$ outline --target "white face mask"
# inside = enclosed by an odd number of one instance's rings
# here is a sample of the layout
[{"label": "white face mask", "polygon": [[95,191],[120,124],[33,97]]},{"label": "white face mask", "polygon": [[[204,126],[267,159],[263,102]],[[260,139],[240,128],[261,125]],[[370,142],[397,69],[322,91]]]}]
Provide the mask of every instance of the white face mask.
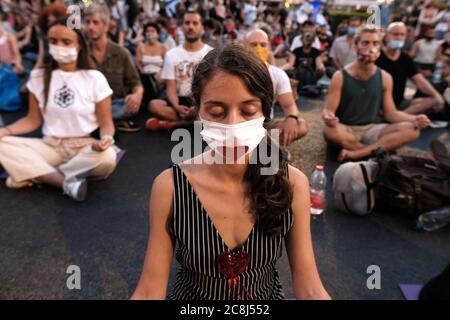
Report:
[{"label": "white face mask", "polygon": [[227,162],[231,159],[237,160],[246,154],[252,152],[259,144],[266,134],[266,130],[263,126],[265,116],[252,120],[230,125],[216,122],[207,121],[203,119],[200,119],[203,125],[203,129],[200,133],[203,138],[210,148],[226,158]]},{"label": "white face mask", "polygon": [[58,63],[65,64],[71,63],[77,60],[78,56],[78,53],[77,48],[69,47],[63,47],[50,44],[49,47],[49,52],[50,54]]},{"label": "white face mask", "polygon": [[389,40],[387,44],[389,48],[393,49],[402,49],[404,46],[405,45],[405,41],[399,40]]}]

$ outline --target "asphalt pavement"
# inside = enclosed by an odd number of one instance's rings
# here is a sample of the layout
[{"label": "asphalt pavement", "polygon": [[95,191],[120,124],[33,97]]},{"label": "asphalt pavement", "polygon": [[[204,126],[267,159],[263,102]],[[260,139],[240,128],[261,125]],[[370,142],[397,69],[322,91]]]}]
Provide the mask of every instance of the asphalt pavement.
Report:
[{"label": "asphalt pavement", "polygon": [[[170,132],[149,133],[142,131],[138,133],[121,133],[117,140],[126,153],[116,170],[107,180],[90,183],[88,199],[82,203],[78,203],[63,195],[61,191],[48,187],[35,187],[19,190],[9,190],[0,181],[0,299],[127,299],[132,294],[140,275],[146,248],[148,232],[148,202],[152,181],[159,173],[171,164],[170,155],[175,142],[170,141]],[[422,284],[441,272],[450,260],[450,227],[429,233],[414,231],[414,221],[396,213],[379,210],[367,217],[354,217],[333,211],[332,196],[328,187],[327,208],[323,215],[312,220],[312,235],[318,268],[326,289],[336,299],[403,299],[398,284]],[[288,259],[284,253],[277,266],[288,298],[293,297]],[[81,273],[81,290],[67,288],[68,275],[67,270],[71,265],[79,266]],[[371,275],[367,268],[374,265],[379,266],[381,289],[368,289],[367,280]],[[428,131],[415,146],[425,148],[431,136],[435,135],[436,131]],[[2,113],[3,121],[7,124],[25,113]],[[330,157],[325,168],[329,179],[338,164]]]}]

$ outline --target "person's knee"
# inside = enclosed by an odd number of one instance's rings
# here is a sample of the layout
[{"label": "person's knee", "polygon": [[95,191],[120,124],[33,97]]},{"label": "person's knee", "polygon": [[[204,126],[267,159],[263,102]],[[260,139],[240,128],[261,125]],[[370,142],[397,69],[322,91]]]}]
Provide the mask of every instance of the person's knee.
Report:
[{"label": "person's knee", "polygon": [[99,162],[97,169],[102,174],[110,174],[115,170],[116,166],[116,157],[117,159],[116,151],[112,148],[111,147],[106,150],[100,153],[100,157]]},{"label": "person's knee", "polygon": [[333,143],[339,142],[343,140],[343,137],[340,131],[337,127],[331,127],[325,126],[323,133],[326,140]]},{"label": "person's knee", "polygon": [[302,122],[299,126],[298,131],[296,138],[297,139],[299,139],[307,135],[309,131],[309,127],[307,123],[306,122]]},{"label": "person's knee", "polygon": [[411,141],[413,141],[419,138],[420,136],[420,130],[417,128],[413,128],[409,130],[409,134]]},{"label": "person's knee", "polygon": [[445,104],[441,104],[438,100],[439,99],[433,98],[432,108],[434,112],[442,112],[445,108]]},{"label": "person's knee", "polygon": [[399,129],[397,132],[399,135],[405,137],[409,141],[413,141],[420,137],[420,130],[411,122],[404,122],[399,124]]},{"label": "person's knee", "polygon": [[148,105],[148,111],[154,114],[157,114],[159,109],[164,105],[164,101],[163,100],[155,99],[153,100],[151,100]]},{"label": "person's knee", "polygon": [[332,137],[335,136],[336,130],[334,130],[334,129],[327,126],[325,126],[325,128],[323,130],[323,134],[324,138],[328,141],[332,140]]}]

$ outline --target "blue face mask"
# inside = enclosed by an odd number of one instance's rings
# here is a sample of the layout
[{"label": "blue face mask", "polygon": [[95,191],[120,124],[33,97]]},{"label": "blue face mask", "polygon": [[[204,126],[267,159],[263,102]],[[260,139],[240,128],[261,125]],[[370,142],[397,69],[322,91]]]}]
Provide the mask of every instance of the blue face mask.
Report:
[{"label": "blue face mask", "polygon": [[387,44],[387,46],[391,49],[395,50],[398,49],[402,49],[404,47],[405,43],[405,41],[399,40],[389,40]]},{"label": "blue face mask", "polygon": [[347,35],[352,36],[352,37],[356,35],[358,31],[358,29],[353,27],[348,27],[347,31]]}]

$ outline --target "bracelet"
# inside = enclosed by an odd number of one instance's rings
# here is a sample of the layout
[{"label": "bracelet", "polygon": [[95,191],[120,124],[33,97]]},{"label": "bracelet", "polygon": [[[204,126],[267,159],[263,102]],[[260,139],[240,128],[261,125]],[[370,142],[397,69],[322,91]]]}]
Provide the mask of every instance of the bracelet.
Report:
[{"label": "bracelet", "polygon": [[112,144],[116,143],[115,142],[114,138],[112,137],[114,136],[108,135],[105,135],[101,136],[101,138],[102,142],[104,140],[109,140],[111,143]]},{"label": "bracelet", "polygon": [[292,118],[296,120],[298,124],[300,124],[300,120],[298,116],[296,115],[291,114],[286,117],[288,120],[288,118]]}]

